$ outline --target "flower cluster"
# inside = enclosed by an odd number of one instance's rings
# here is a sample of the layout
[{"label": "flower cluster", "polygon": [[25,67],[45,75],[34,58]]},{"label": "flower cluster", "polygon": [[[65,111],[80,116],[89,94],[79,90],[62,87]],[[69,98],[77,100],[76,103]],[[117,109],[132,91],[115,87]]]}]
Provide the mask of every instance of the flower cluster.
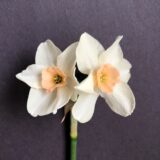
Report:
[{"label": "flower cluster", "polygon": [[[29,94],[27,105],[27,109],[29,113],[33,116],[41,116],[53,113],[53,114],[57,113],[57,110],[63,107],[69,103],[69,101],[73,101],[75,103],[71,109],[73,117],[78,121],[82,123],[88,122],[92,117],[94,112],[96,101],[99,96],[103,97],[111,110],[120,115],[125,117],[131,114],[135,107],[135,98],[128,84],[131,74],[130,75],[131,64],[123,57],[123,53],[119,43],[120,43],[122,36],[118,36],[114,42],[109,48],[105,50],[103,46],[97,40],[87,33],[83,33],[80,38],[79,42],[74,43],[69,46],[62,52],[52,41],[48,40],[44,42],[39,45],[37,50],[35,60],[35,64],[30,65],[24,70],[16,75],[17,78],[27,84],[31,87]],[[80,72],[88,75],[86,79],[79,83],[75,75],[76,63]]]}]

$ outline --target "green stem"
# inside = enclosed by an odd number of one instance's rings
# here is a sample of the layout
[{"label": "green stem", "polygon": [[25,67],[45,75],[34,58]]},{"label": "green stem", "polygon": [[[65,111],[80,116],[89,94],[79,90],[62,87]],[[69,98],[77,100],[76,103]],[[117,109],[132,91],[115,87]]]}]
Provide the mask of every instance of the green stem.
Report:
[{"label": "green stem", "polygon": [[78,123],[77,122],[73,117],[71,113],[70,128],[70,138],[71,142],[70,146],[71,144],[70,149],[70,160],[77,160],[77,138],[78,134],[77,131]]}]

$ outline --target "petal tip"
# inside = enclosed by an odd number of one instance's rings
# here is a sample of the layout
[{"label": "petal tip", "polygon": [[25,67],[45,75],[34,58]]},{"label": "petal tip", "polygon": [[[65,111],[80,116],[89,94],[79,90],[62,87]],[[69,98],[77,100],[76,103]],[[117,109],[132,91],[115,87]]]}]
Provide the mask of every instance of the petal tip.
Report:
[{"label": "petal tip", "polygon": [[136,104],[134,94],[133,97],[133,101],[132,108],[129,112],[125,112],[127,113],[123,116],[126,117],[131,116],[133,113],[135,109]]},{"label": "petal tip", "polygon": [[38,117],[36,116],[38,115],[33,112],[31,112],[30,108],[29,110],[29,105],[27,100],[27,112],[33,117]]},{"label": "petal tip", "polygon": [[83,34],[82,32],[80,39],[82,38],[83,40],[83,38],[86,39],[87,37],[91,37],[91,35],[89,33],[85,32]]},{"label": "petal tip", "polygon": [[72,108],[72,115],[74,119],[81,123],[85,123],[89,121],[91,118],[87,120],[85,120],[81,118],[77,115],[76,114],[73,110]]},{"label": "petal tip", "polygon": [[119,42],[123,39],[123,35],[119,35],[116,39],[116,43],[121,43]]},{"label": "petal tip", "polygon": [[57,112],[57,109],[56,108],[53,112],[54,116]]},{"label": "petal tip", "polygon": [[37,49],[38,50],[39,50],[45,46],[47,47],[48,45],[52,45],[54,43],[49,39],[45,40],[45,41],[40,43]]},{"label": "petal tip", "polygon": [[89,35],[87,32],[83,32],[81,36],[84,36]]},{"label": "petal tip", "polygon": [[48,39],[43,43],[48,42],[52,42],[53,44],[52,40]]},{"label": "petal tip", "polygon": [[20,79],[20,73],[19,73],[14,76],[18,79]]},{"label": "petal tip", "polygon": [[25,71],[22,71],[22,72],[15,75],[16,78],[21,81],[25,83],[27,82],[24,82],[23,75],[21,74]]},{"label": "petal tip", "polygon": [[38,115],[29,111],[27,107],[27,109],[28,113],[33,117],[37,117]]}]

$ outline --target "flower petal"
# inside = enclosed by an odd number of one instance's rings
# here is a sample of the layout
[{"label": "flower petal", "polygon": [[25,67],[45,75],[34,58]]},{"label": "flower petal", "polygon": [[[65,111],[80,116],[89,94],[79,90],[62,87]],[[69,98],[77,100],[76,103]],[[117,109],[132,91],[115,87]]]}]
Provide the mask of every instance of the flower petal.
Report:
[{"label": "flower petal", "polygon": [[131,74],[130,76],[130,70],[132,66],[128,60],[124,58],[123,57],[123,53],[121,48],[119,44],[121,40],[124,37],[122,36],[118,36],[114,43],[104,52],[100,55],[99,60],[100,65],[109,64],[113,65],[119,72],[120,73],[120,77],[121,81],[125,82],[127,83],[130,78]]},{"label": "flower petal", "polygon": [[78,82],[75,76],[73,74],[73,77],[66,79],[69,81],[67,85],[68,85],[69,89],[73,91],[72,94],[71,99],[74,103],[77,99],[78,95],[77,90],[75,90],[75,86],[78,85]]},{"label": "flower petal", "polygon": [[100,65],[107,64],[111,64],[113,65],[118,63],[122,60],[123,56],[123,53],[121,48],[119,44],[121,40],[123,37],[124,36],[118,36],[114,43],[104,52],[100,55],[99,60]]},{"label": "flower petal", "polygon": [[99,96],[94,94],[90,94],[84,93],[83,92],[79,94],[79,97],[77,101],[74,105],[72,109],[72,113],[74,118],[78,121],[82,123],[88,122],[92,117],[94,112],[95,106],[96,101],[98,97]]},{"label": "flower petal", "polygon": [[130,115],[131,115],[135,108],[135,98],[132,92],[132,91],[128,85],[129,84],[123,83],[118,83],[114,88],[113,92],[111,93],[113,94],[104,95],[103,93],[102,97],[104,97],[106,102],[112,110],[113,111],[118,114],[122,116],[126,117]]},{"label": "flower petal", "polygon": [[[75,69],[76,59],[76,55],[75,53],[78,42],[74,42],[76,43],[73,43],[64,50],[63,53],[60,54],[57,58],[57,65],[67,76],[67,84],[70,89],[70,90],[74,90],[74,86],[78,84],[78,82],[75,76]],[[71,99],[71,100],[76,101],[77,97],[77,94],[75,90],[72,94]]]},{"label": "flower petal", "polygon": [[48,93],[44,90],[39,90],[31,88],[30,91],[27,104],[27,109],[30,114],[35,117],[39,115],[40,116],[46,115],[52,113],[53,111],[54,105],[53,107],[53,102],[56,96],[56,92]]},{"label": "flower petal", "polygon": [[79,90],[80,91],[93,94],[94,92],[95,94],[95,88],[94,90],[95,84],[93,72],[91,72],[86,79],[83,80],[80,84],[75,87],[75,89]]},{"label": "flower petal", "polygon": [[94,38],[90,35],[86,33],[83,33],[80,38],[80,40],[76,50],[77,64],[79,69],[82,73],[87,74],[92,70],[96,68],[98,65],[98,58],[100,54],[101,53],[105,50],[104,49],[102,45]]},{"label": "flower petal", "polygon": [[123,82],[128,83],[129,80],[131,76],[132,75],[128,72],[120,72],[120,78]]},{"label": "flower petal", "polygon": [[73,91],[74,90],[72,90],[66,86],[67,87],[63,87],[57,88],[57,94],[55,99],[54,100],[53,105],[54,107],[53,112],[54,114],[57,113],[57,110],[63,107],[65,106],[63,105],[66,105],[69,101],[72,95]]},{"label": "flower petal", "polygon": [[120,62],[115,65],[116,68],[122,71],[127,71],[127,72],[131,69],[132,65],[131,64],[127,59],[123,58]]},{"label": "flower petal", "polygon": [[29,86],[33,88],[40,89],[41,87],[41,73],[42,71],[45,67],[41,65],[36,65],[34,64],[27,67],[27,68],[20,73],[17,74],[16,77],[17,78],[22,81],[29,85]]},{"label": "flower petal", "polygon": [[121,81],[125,82],[126,84],[128,82],[131,76],[130,71],[130,70],[132,66],[128,60],[123,58],[120,62],[114,65],[119,72],[120,73],[120,77]]},{"label": "flower petal", "polygon": [[73,43],[62,52],[57,58],[57,65],[65,74],[69,75],[73,75],[74,69],[75,71],[76,57],[76,49],[78,42],[74,42],[76,43]]},{"label": "flower petal", "polygon": [[61,52],[61,50],[56,46],[55,45],[51,40],[48,40],[44,42],[39,45],[37,49],[35,61],[36,61],[36,65],[37,64],[43,65],[50,66],[56,65],[57,57]]}]

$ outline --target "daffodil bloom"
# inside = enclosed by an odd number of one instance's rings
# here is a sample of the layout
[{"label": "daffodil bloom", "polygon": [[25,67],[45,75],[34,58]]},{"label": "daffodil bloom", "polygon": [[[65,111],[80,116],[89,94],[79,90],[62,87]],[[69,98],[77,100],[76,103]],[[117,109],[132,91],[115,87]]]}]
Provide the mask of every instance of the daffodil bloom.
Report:
[{"label": "daffodil bloom", "polygon": [[127,83],[130,78],[130,74],[131,64],[123,57],[123,53],[119,43],[121,42],[122,36],[118,36],[114,43],[106,50],[103,47],[97,40],[88,34],[86,33],[81,35],[79,43],[77,47],[76,52],[77,63],[79,70],[83,73],[89,76],[79,84],[76,88],[79,92],[79,97],[72,110],[73,117],[80,122],[84,123],[90,120],[93,115],[95,107],[95,104],[99,95],[104,98],[109,107],[116,113],[120,115],[125,117],[131,114],[135,107],[135,98],[132,91]]},{"label": "daffodil bloom", "polygon": [[25,70],[15,76],[22,81],[29,85],[31,88],[29,94],[27,105],[27,109],[29,113],[33,116],[40,116],[45,115],[51,113],[56,113],[58,109],[62,107],[67,104],[70,99],[75,100],[74,87],[77,83],[76,77],[74,76],[75,74],[75,69],[76,57],[75,52],[77,44],[76,42],[72,44],[62,52],[61,51],[61,50],[54,45],[50,40],[48,40],[40,44],[37,50],[35,60],[35,64],[33,64],[29,66]]}]

